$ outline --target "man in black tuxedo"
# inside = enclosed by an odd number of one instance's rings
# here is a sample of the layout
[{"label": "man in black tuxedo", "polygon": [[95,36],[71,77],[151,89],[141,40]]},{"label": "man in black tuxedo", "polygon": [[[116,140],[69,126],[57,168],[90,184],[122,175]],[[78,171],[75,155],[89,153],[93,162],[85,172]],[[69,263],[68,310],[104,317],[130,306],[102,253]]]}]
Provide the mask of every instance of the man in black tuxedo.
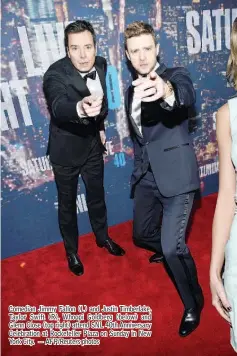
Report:
[{"label": "man in black tuxedo", "polygon": [[[150,262],[160,262],[164,259],[165,265],[175,284],[184,305],[184,311],[179,330],[180,336],[186,336],[196,329],[200,321],[200,316],[204,301],[202,291],[198,281],[196,267],[188,247],[185,242],[186,229],[191,211],[195,192],[199,187],[198,167],[188,128],[188,120],[189,108],[195,103],[195,92],[188,72],[183,68],[168,68],[163,64],[159,64],[157,57],[159,50],[153,28],[148,24],[141,22],[134,22],[128,26],[125,32],[125,48],[130,67],[136,78],[126,92],[126,103],[127,113],[134,145],[134,168],[131,181],[132,196],[134,200],[134,218],[133,237],[135,245],[157,251],[150,259]],[[163,216],[160,230],[159,226],[161,212]]]},{"label": "man in black tuxedo", "polygon": [[108,236],[107,215],[105,202],[103,181],[104,171],[103,153],[105,152],[105,142],[104,121],[108,112],[105,80],[107,68],[106,60],[102,57],[96,56],[96,37],[93,27],[89,22],[78,20],[68,25],[65,29],[65,46],[67,54],[65,58],[61,59],[50,66],[43,78],[43,87],[51,118],[49,130],[49,137],[48,152],[53,169],[58,193],[58,211],[59,225],[63,240],[70,270],[77,275],[83,274],[84,268],[77,253],[78,249],[78,232],[76,203],[78,179],[80,173],[86,188],[86,197],[90,221],[96,238],[96,242],[99,247],[105,247],[109,253],[118,256],[124,255],[125,251]]}]

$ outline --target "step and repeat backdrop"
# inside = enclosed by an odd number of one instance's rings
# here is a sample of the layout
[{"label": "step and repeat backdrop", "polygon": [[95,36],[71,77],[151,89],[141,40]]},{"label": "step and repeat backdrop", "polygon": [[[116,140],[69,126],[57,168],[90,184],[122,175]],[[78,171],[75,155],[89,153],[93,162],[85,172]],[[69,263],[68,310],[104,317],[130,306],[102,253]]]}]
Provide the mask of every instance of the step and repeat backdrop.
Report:
[{"label": "step and repeat backdrop", "polygon": [[[57,197],[52,170],[46,152],[48,136],[49,117],[42,90],[42,77],[51,63],[65,56],[64,41],[64,28],[68,23],[77,19],[84,19],[93,23],[97,36],[98,54],[104,56],[108,62],[107,84],[109,103],[109,114],[106,122],[107,144],[108,154],[105,158],[105,186],[108,211],[109,225],[117,224],[132,218],[132,202],[129,198],[129,183],[133,162],[133,152],[124,109],[124,92],[132,79],[127,68],[123,44],[125,27],[136,19],[148,22],[155,28],[160,45],[160,59],[168,66],[184,66],[190,71],[195,87],[197,96],[196,107],[189,124],[199,164],[202,194],[207,195],[218,190],[218,153],[216,141],[215,124],[216,111],[226,100],[234,95],[234,90],[227,84],[225,75],[230,46],[230,32],[233,21],[237,15],[237,7],[236,0],[216,0],[212,1],[196,0],[95,0],[20,0],[16,1],[2,0],[2,6],[1,117],[2,223],[2,258],[14,255],[46,245],[61,241],[57,220]],[[79,178],[77,202],[80,235],[91,231],[87,210],[83,183]]]}]

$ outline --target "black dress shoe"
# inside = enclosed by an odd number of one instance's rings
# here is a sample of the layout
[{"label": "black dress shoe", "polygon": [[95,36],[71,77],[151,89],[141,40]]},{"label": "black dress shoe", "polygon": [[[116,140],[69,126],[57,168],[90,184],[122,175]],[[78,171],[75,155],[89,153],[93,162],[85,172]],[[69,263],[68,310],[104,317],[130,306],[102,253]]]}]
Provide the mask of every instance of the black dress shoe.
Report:
[{"label": "black dress shoe", "polygon": [[101,248],[106,248],[110,254],[117,256],[123,256],[125,253],[125,251],[116,243],[110,238],[107,238],[103,244],[97,243],[97,246]]},{"label": "black dress shoe", "polygon": [[182,337],[188,336],[190,334],[197,328],[200,322],[200,316],[202,308],[203,307],[197,307],[193,308],[185,309],[181,322],[179,330],[179,335]]},{"label": "black dress shoe", "polygon": [[156,253],[149,258],[149,262],[152,263],[158,263],[163,262],[164,258],[163,254],[162,253],[158,253],[158,252]]},{"label": "black dress shoe", "polygon": [[69,269],[76,275],[79,276],[83,274],[84,272],[84,268],[82,262],[80,260],[78,255],[76,254],[71,254],[67,256]]}]

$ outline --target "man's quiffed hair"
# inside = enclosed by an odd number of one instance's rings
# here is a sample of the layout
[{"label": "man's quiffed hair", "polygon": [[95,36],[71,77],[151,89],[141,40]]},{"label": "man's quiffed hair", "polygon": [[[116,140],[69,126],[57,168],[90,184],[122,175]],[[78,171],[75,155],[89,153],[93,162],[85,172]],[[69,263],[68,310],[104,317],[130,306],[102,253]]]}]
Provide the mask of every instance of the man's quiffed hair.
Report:
[{"label": "man's quiffed hair", "polygon": [[125,41],[124,45],[126,50],[127,50],[127,41],[128,39],[133,37],[137,37],[144,34],[149,34],[153,37],[155,44],[157,43],[156,38],[155,32],[153,28],[150,24],[142,22],[143,21],[136,21],[128,25],[124,33],[125,37]]},{"label": "man's quiffed hair", "polygon": [[96,37],[95,32],[93,27],[88,21],[82,20],[78,20],[76,21],[71,23],[65,28],[64,33],[64,40],[65,48],[67,51],[68,45],[68,35],[71,33],[80,33],[85,31],[89,31],[92,34],[94,45],[96,45]]}]

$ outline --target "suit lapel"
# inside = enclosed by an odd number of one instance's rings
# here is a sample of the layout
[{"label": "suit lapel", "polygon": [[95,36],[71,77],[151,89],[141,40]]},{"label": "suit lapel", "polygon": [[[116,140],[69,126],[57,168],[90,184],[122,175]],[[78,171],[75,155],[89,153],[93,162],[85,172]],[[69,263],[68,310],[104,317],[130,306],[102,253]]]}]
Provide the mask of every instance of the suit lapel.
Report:
[{"label": "suit lapel", "polygon": [[127,93],[127,105],[126,103],[127,109],[127,113],[133,128],[137,136],[138,136],[142,139],[143,137],[140,132],[137,125],[132,116],[132,107],[133,97],[134,93],[133,86],[130,86]]},{"label": "suit lapel", "polygon": [[89,90],[87,86],[85,81],[79,73],[78,71],[73,65],[68,57],[65,58],[67,59],[65,65],[67,73],[70,78],[70,82],[73,86],[80,94],[81,97],[85,97],[91,95]]},{"label": "suit lapel", "polygon": [[[65,67],[67,72],[70,77],[70,82],[80,93],[82,97],[88,96],[91,95],[91,94],[87,86],[85,81],[82,77],[78,71],[73,65],[71,61],[67,56],[66,58]],[[104,70],[98,64],[96,59],[95,64],[96,65],[94,65],[99,77],[100,81],[104,94],[105,97],[107,98],[105,74]]]},{"label": "suit lapel", "polygon": [[160,64],[156,71],[157,74],[162,77],[164,72],[165,72],[167,68],[163,63],[161,64]]},{"label": "suit lapel", "polygon": [[101,116],[104,116],[108,110],[108,104],[107,93],[106,82],[106,78],[105,69],[101,66],[99,65],[97,57],[96,58],[94,66],[99,77],[99,78],[102,88],[104,94],[103,101],[102,105]]}]

